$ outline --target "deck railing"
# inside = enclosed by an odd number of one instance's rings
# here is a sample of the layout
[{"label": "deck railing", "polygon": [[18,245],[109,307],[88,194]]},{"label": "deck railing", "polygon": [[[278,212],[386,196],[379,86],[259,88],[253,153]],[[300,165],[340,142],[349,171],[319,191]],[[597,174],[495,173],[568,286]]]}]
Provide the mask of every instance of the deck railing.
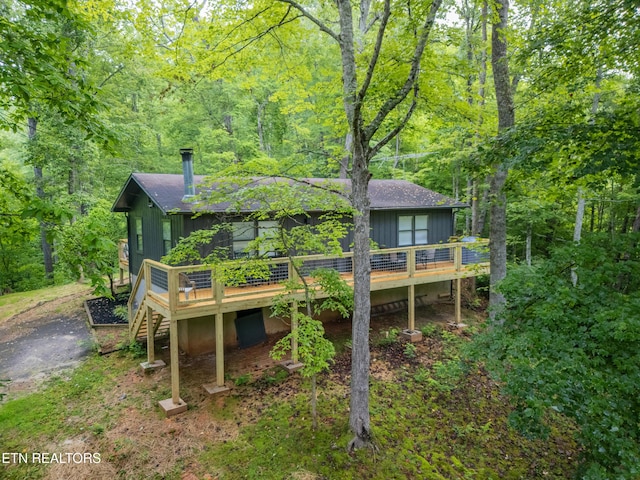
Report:
[{"label": "deck railing", "polygon": [[[283,282],[294,278],[294,268],[289,258],[273,258],[263,262],[253,262],[249,260],[237,260],[222,263],[212,267],[204,265],[170,266],[151,260],[145,260],[132,290],[130,301],[130,319],[136,318],[143,295],[165,305],[172,313],[181,308],[202,303],[217,303],[254,295],[274,295],[284,290]],[[488,260],[488,240],[477,240],[473,242],[462,242],[372,250],[370,254],[372,282],[384,282],[398,277],[409,278],[441,272],[459,272],[482,267]],[[318,255],[295,257],[303,276],[308,276],[319,267],[337,270],[348,283],[352,283],[353,265],[353,252],[346,252],[339,256]]]}]

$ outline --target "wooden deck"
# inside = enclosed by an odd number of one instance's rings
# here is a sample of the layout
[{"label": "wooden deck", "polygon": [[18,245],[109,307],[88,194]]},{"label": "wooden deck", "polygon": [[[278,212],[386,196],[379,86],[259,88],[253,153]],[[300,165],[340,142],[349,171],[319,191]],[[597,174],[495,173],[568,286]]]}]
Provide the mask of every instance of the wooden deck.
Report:
[{"label": "wooden deck", "polygon": [[[132,337],[137,337],[142,318],[142,304],[149,306],[165,318],[176,321],[237,311],[270,306],[273,297],[283,292],[282,282],[293,277],[294,273],[288,259],[272,259],[270,265],[269,278],[252,279],[241,285],[226,284],[217,280],[215,271],[205,266],[172,267],[150,260],[145,260],[133,288],[130,303],[130,328]],[[472,248],[486,248],[486,241],[473,244],[457,243],[372,251],[371,291],[376,291],[458,279],[488,273],[488,264],[481,253],[472,258],[483,260],[478,262],[464,262],[463,250],[477,254]],[[309,263],[309,268],[337,268],[348,284],[352,284],[352,253],[346,253],[344,257],[304,257],[304,261]],[[190,279],[195,287],[186,291],[180,288],[180,277]],[[429,253],[421,258],[420,253]],[[302,299],[303,291],[298,297]]]},{"label": "wooden deck", "polygon": [[[243,262],[237,261],[215,267],[201,265],[173,267],[150,260],[145,260],[133,285],[129,304],[130,338],[147,338],[148,365],[154,365],[154,339],[156,332],[168,328],[170,336],[172,375],[172,399],[164,401],[163,408],[170,404],[180,411],[183,403],[179,398],[178,353],[178,321],[207,316],[214,317],[216,356],[216,381],[209,391],[224,390],[223,313],[270,306],[274,297],[284,291],[283,282],[295,278],[296,274],[288,258],[269,259],[268,266],[260,275],[242,275]],[[460,279],[489,273],[487,240],[471,243],[455,243],[419,246],[371,251],[371,292],[406,287],[409,301],[408,330],[414,330],[415,308],[414,302],[416,285],[455,280],[457,284],[455,301],[458,320],[460,308]],[[348,252],[339,257],[314,256],[300,257],[304,271],[311,275],[316,268],[330,268],[338,270],[347,283],[352,284],[353,253]],[[303,290],[293,296],[292,300],[303,299]],[[313,285],[313,277],[306,276],[307,282]],[[233,283],[223,278],[236,278]],[[235,271],[236,275],[229,275],[229,271]],[[318,289],[317,298],[323,294]]]}]

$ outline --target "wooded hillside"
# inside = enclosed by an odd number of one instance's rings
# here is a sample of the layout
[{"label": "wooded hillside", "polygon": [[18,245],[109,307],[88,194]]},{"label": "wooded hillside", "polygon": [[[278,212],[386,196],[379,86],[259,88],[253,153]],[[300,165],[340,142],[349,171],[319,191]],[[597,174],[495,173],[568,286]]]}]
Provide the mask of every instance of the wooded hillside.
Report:
[{"label": "wooded hillside", "polygon": [[[640,316],[633,306],[640,225],[640,11],[633,0],[504,0],[396,1],[326,2],[310,1],[158,0],[128,2],[117,0],[5,0],[0,10],[0,295],[101,275],[117,266],[116,240],[126,236],[123,219],[109,208],[131,171],[180,173],[179,148],[193,147],[196,174],[282,175],[288,177],[351,177],[363,200],[352,205],[365,212],[368,178],[403,178],[470,204],[457,214],[457,234],[491,237],[494,304],[507,306],[495,319],[498,330],[530,314],[542,299],[522,296],[552,275],[567,289],[592,290],[581,260],[601,270],[612,296],[598,304],[599,318],[624,316],[624,343],[640,340]],[[625,444],[618,447],[606,432],[599,436],[590,412],[568,406],[561,407],[581,414],[578,423],[591,432],[584,437],[589,449],[605,448],[609,453],[589,457],[584,477],[638,478],[640,426],[627,416],[606,428],[625,429]],[[630,349],[581,349],[586,357],[603,356],[585,375],[615,367],[620,395],[638,398],[637,373],[618,370],[619,362],[638,362]],[[536,400],[530,418],[541,419],[544,408],[559,407],[547,398],[562,394],[552,388],[533,393],[514,387],[510,393]],[[509,349],[522,338],[498,332],[502,368],[524,353]],[[355,306],[354,323],[369,311],[367,302]],[[569,291],[560,301],[585,302],[587,298]],[[587,321],[575,325],[574,335],[594,327]],[[593,336],[595,343],[612,341],[604,334]],[[354,249],[369,247],[366,234]],[[602,404],[589,411],[604,416]],[[599,385],[585,396],[608,390]],[[602,256],[584,258],[587,249]],[[554,322],[562,322],[561,313],[553,313]],[[507,274],[502,292],[497,283]]]}]

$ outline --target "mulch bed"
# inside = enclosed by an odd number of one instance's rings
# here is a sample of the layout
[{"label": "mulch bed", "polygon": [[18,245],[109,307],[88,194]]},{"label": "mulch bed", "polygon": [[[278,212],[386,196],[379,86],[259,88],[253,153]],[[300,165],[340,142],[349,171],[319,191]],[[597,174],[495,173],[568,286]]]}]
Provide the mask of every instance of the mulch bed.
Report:
[{"label": "mulch bed", "polygon": [[123,325],[128,323],[126,319],[123,319],[115,315],[114,311],[117,306],[126,306],[129,295],[127,294],[119,294],[112,299],[105,297],[101,297],[94,299],[86,300],[87,309],[89,310],[93,324],[100,325]]}]

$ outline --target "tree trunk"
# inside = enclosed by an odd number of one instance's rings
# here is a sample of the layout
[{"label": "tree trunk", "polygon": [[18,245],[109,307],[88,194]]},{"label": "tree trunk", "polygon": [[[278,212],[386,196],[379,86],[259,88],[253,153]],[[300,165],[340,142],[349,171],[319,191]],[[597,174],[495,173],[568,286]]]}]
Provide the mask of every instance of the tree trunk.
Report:
[{"label": "tree trunk", "polygon": [[160,133],[156,133],[156,144],[158,153],[158,157],[161,159],[163,159],[163,151],[161,134]]},{"label": "tree trunk", "polygon": [[[47,228],[45,222],[41,221],[40,224],[40,233],[41,247],[43,255],[43,263],[46,279],[53,279],[53,261],[52,248],[47,238]],[[45,201],[44,185],[42,167],[34,164],[34,172],[36,191],[36,195],[41,201]],[[28,138],[29,142],[35,142],[37,131],[37,119],[30,117],[28,120]]]},{"label": "tree trunk", "polygon": [[529,223],[527,227],[526,243],[525,252],[525,256],[526,264],[531,267],[532,261],[532,257],[531,259],[532,253],[531,254],[532,244],[532,225]]},{"label": "tree trunk", "polygon": [[638,206],[637,212],[632,227],[632,232],[636,233],[639,232],[640,232],[640,206]]},{"label": "tree trunk", "polygon": [[352,179],[352,198],[353,206],[356,210],[354,218],[354,254],[353,258],[354,292],[354,310],[352,324],[352,356],[351,379],[350,416],[349,422],[350,428],[355,436],[348,444],[349,451],[371,444],[371,432],[369,406],[369,373],[370,367],[369,334],[371,304],[370,297],[370,246],[369,235],[370,217],[368,187],[370,176],[366,159],[366,154],[359,138],[354,143],[354,149]]},{"label": "tree trunk", "polygon": [[264,128],[264,121],[265,109],[269,100],[267,99],[261,102],[256,99],[257,107],[257,127],[260,149],[270,157],[270,150],[266,142]]},{"label": "tree trunk", "polygon": [[340,162],[340,167],[339,178],[344,179],[348,178],[348,173],[350,164],[352,147],[353,141],[353,137],[351,132],[348,132],[345,137],[345,154],[342,158]]},{"label": "tree trunk", "polygon": [[581,187],[579,187],[577,194],[577,209],[574,230],[573,240],[575,243],[579,243],[581,239],[581,235],[583,223],[584,214],[585,206],[585,201]]},{"label": "tree trunk", "polygon": [[[496,171],[491,181],[490,188],[491,201],[490,252],[490,305],[495,315],[496,308],[501,307],[505,301],[503,295],[496,291],[496,286],[506,275],[506,262],[507,258],[506,243],[506,196],[504,192],[504,187],[508,174],[506,164],[502,163],[496,166]],[[500,132],[513,127],[515,123],[515,116],[508,64],[506,32],[508,23],[508,0],[502,0],[502,5],[496,5],[497,16],[492,25],[492,64],[498,112],[498,128]]]},{"label": "tree trunk", "polygon": [[492,197],[490,211],[490,295],[489,299],[493,316],[495,313],[495,309],[500,307],[505,303],[505,299],[503,295],[497,291],[496,287],[499,282],[506,277],[507,248],[506,247],[506,195],[504,191],[504,187],[508,173],[507,168],[503,165],[499,165],[492,179],[490,188]]},{"label": "tree trunk", "polygon": [[[416,41],[415,47],[405,82],[387,97],[367,125],[363,111],[369,88],[375,80],[375,73],[391,11],[391,0],[384,0],[381,13],[377,14],[378,30],[368,66],[364,71],[364,77],[359,87],[355,49],[353,3],[349,0],[336,0],[335,5],[338,12],[339,34],[311,14],[294,0],[279,0],[294,7],[338,42],[341,56],[343,96],[343,105],[352,140],[351,203],[355,211],[353,221],[354,232],[353,241],[354,310],[352,324],[352,369],[349,425],[355,436],[349,443],[348,448],[352,450],[371,445],[371,432],[369,406],[369,374],[370,366],[369,333],[371,302],[370,297],[370,208],[368,189],[370,177],[369,166],[370,159],[383,147],[399,134],[411,117],[419,97],[417,81],[421,70],[420,63],[442,0],[433,0]],[[366,22],[372,2],[363,0],[360,5],[359,26],[367,29],[376,22]],[[401,118],[374,143],[373,139],[393,112],[399,113]]]},{"label": "tree trunk", "polygon": [[[585,205],[585,200],[583,196],[582,188],[579,186],[577,194],[577,209],[574,230],[573,240],[575,243],[579,243],[581,239],[581,234],[582,230],[584,213]],[[571,268],[571,275],[572,283],[574,287],[577,285],[578,278],[575,268]]]}]

